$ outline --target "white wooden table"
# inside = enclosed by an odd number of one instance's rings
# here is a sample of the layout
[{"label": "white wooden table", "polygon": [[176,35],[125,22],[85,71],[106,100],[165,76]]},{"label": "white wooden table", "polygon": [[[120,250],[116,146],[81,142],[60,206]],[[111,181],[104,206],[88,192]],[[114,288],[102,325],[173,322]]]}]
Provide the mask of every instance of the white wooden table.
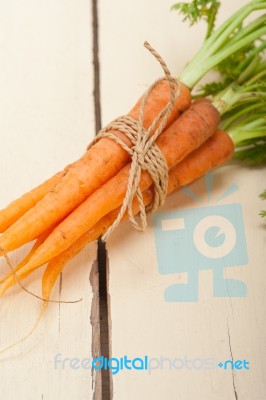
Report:
[{"label": "white wooden table", "polygon": [[[94,116],[93,97],[91,9],[89,2],[83,1],[19,1],[0,2],[1,50],[0,60],[1,66],[0,122],[1,130],[1,192],[0,201],[2,206],[47,178],[81,155],[94,134]],[[91,266],[96,259],[96,245],[91,245],[74,260],[66,269],[61,279],[60,299],[71,300],[83,298],[82,302],[75,304],[52,304],[34,334],[25,342],[1,355],[0,398],[5,399],[56,399],[92,398],[93,394],[91,370],[56,367],[56,355],[61,353],[61,358],[72,357],[88,358],[91,353],[92,329],[90,318],[92,299],[92,292],[90,281]],[[41,303],[15,287],[1,300],[1,348],[8,346],[26,334],[34,324]],[[36,293],[40,293],[41,271],[37,271],[27,281],[27,287]],[[26,248],[11,255],[14,263],[25,253]],[[60,282],[53,293],[53,298],[59,298]],[[2,261],[1,275],[7,271]]]},{"label": "white wooden table", "polygon": [[[18,398],[25,400],[112,399],[116,400],[153,399],[263,400],[266,394],[265,377],[266,367],[265,318],[264,314],[266,297],[265,272],[265,252],[266,234],[265,223],[257,215],[264,205],[257,195],[265,188],[265,169],[241,167],[232,163],[215,171],[212,176],[213,184],[208,192],[204,178],[190,186],[190,190],[173,194],[155,216],[150,217],[147,231],[144,235],[136,232],[127,224],[122,224],[108,241],[109,356],[116,358],[126,357],[131,360],[138,357],[148,361],[149,370],[120,370],[115,374],[110,371],[110,396],[101,395],[101,373],[96,374],[80,362],[100,354],[97,278],[97,243],[90,245],[68,264],[52,296],[67,300],[84,299],[78,304],[51,304],[34,334],[26,341],[0,355],[0,398],[7,400]],[[93,18],[91,1],[32,0],[2,0],[0,4],[0,127],[1,207],[80,156],[95,133],[93,57]],[[145,40],[149,41],[165,59],[172,73],[177,74],[199,47],[204,35],[204,25],[189,29],[176,12],[169,12],[173,1],[147,0],[134,2],[98,0],[99,68],[102,122],[103,126],[115,117],[127,112],[144,91],[162,72],[158,64],[142,45]],[[237,233],[233,260],[224,256],[224,262],[216,258],[214,262],[202,263],[202,244],[187,236],[180,251],[186,247],[191,250],[178,257],[167,241],[181,232],[170,227],[178,218],[193,232],[203,220],[218,214],[222,217],[223,235],[231,233],[231,243]],[[1,299],[0,350],[24,336],[33,325],[41,303],[16,287]],[[219,21],[248,1],[242,0],[234,2],[223,0]],[[40,292],[41,269],[26,280],[27,288],[35,292]],[[27,246],[11,255],[15,264],[26,252]],[[2,260],[1,276],[8,270]]]}]

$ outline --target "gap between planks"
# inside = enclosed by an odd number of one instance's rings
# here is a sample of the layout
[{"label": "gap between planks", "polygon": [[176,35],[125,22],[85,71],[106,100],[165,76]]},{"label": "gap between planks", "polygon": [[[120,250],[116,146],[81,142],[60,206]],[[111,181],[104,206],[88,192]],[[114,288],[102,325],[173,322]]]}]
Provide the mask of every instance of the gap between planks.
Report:
[{"label": "gap between planks", "polygon": [[[91,309],[92,335],[92,356],[102,356],[110,359],[110,326],[109,322],[110,318],[109,296],[108,291],[108,275],[107,252],[105,244],[99,238],[98,242],[97,261],[94,265],[91,277],[91,281],[93,292],[93,301]],[[92,0],[92,18],[93,58],[93,97],[94,107],[95,129],[95,134],[97,134],[101,128],[101,107],[100,84],[100,71],[99,48],[99,28],[98,5],[98,0]],[[101,371],[96,372],[93,400],[112,400],[112,378],[109,370],[102,369]]]}]

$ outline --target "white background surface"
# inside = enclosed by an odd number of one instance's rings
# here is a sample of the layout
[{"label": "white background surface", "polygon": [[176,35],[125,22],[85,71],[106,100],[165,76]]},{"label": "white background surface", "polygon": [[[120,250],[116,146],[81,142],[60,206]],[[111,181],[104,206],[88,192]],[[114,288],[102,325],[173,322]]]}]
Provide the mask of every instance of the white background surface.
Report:
[{"label": "white background surface", "polygon": [[[0,79],[0,134],[1,140],[0,153],[1,187],[0,203],[2,207],[15,198],[44,180],[81,155],[94,134],[94,115],[92,95],[93,86],[92,65],[92,40],[90,3],[86,1],[22,1],[0,1],[0,62],[1,66]],[[66,399],[85,399],[92,398],[91,372],[83,369],[78,371],[69,368],[54,370],[54,358],[57,353],[62,353],[62,357],[89,357],[91,350],[91,331],[90,316],[92,295],[89,277],[91,266],[96,257],[96,245],[91,245],[67,266],[63,274],[61,300],[76,300],[82,297],[83,302],[75,304],[50,304],[47,312],[36,331],[26,342],[0,355],[0,398],[8,400],[18,398],[27,400]],[[34,324],[41,302],[14,287],[1,301],[0,336],[0,348],[4,348],[24,336]],[[27,287],[36,293],[40,293],[41,271],[36,271],[27,281]],[[26,252],[24,248],[11,256],[14,263]],[[59,284],[53,293],[53,298],[57,299],[59,295]],[[1,266],[1,274],[8,271],[2,261]]]},{"label": "white background surface", "polygon": [[[138,234],[127,224],[121,225],[108,242],[110,311],[111,325],[111,353],[114,358],[126,355],[134,358],[139,356],[178,358],[202,358],[211,357],[218,361],[228,359],[246,359],[250,361],[251,371],[167,369],[148,371],[122,371],[113,378],[113,396],[114,400],[135,399],[156,399],[264,400],[266,391],[265,384],[265,261],[266,228],[257,215],[263,205],[257,196],[265,187],[265,169],[250,169],[231,164],[214,172],[213,199],[222,194],[233,182],[237,183],[239,190],[224,200],[224,204],[240,203],[242,207],[249,259],[248,265],[225,269],[225,276],[242,280],[249,290],[245,298],[216,298],[212,292],[212,270],[201,271],[199,275],[199,300],[195,302],[166,302],[163,297],[164,289],[171,284],[186,282],[187,274],[159,275],[151,218],[145,235]],[[1,188],[0,207],[4,205],[81,155],[94,132],[92,57],[92,18],[90,1],[53,0],[43,1],[2,0],[0,4],[0,147]],[[171,1],[149,0],[133,2],[98,0],[99,17],[101,104],[103,124],[128,111],[143,92],[162,72],[154,59],[142,45],[147,39],[165,59],[172,73],[177,75],[199,47],[204,35],[204,26],[200,25],[190,30],[176,12],[170,12]],[[69,300],[83,298],[82,302],[74,305],[52,304],[33,336],[19,346],[0,356],[0,397],[7,400],[16,398],[50,400],[93,399],[91,372],[87,370],[54,369],[54,356],[61,352],[63,357],[88,357],[91,353],[91,335],[90,314],[92,295],[89,279],[91,266],[96,257],[96,245],[90,245],[68,265],[62,277],[62,298]],[[1,300],[0,339],[1,349],[25,334],[33,324],[39,308],[40,302],[15,288]],[[193,208],[199,206],[180,191],[168,199],[162,210]],[[234,1],[224,0],[220,15],[220,21],[247,1]],[[29,289],[38,292],[41,270],[27,280]],[[207,200],[203,179],[192,185],[192,190]],[[14,262],[21,258],[26,248],[13,254]]]}]

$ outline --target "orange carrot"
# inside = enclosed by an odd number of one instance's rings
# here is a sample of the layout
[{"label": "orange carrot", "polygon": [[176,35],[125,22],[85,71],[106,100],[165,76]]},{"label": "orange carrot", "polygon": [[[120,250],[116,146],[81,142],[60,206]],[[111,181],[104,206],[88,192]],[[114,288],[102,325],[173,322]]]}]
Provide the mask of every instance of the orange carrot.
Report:
[{"label": "orange carrot", "polygon": [[[86,197],[116,174],[129,160],[130,155],[111,139],[101,138],[98,142],[93,145],[82,157],[71,166],[54,189],[47,194],[31,209],[14,224],[15,229],[7,230],[5,235],[13,237],[12,244],[8,245],[4,250],[9,251],[13,248],[17,247],[38,237],[42,232],[61,220],[80,204]],[[169,83],[163,79],[152,91],[146,103],[143,122],[143,127],[148,128],[161,110],[166,106],[169,101],[170,95]],[[180,94],[176,101],[172,112],[168,121],[169,126],[177,116],[190,106],[190,92],[184,85],[180,84]],[[138,118],[139,111],[141,103],[141,98],[129,114],[132,118]],[[111,131],[130,146],[130,142],[123,132],[116,131]]]},{"label": "orange carrot", "polygon": [[[105,232],[118,215],[119,209],[112,211],[102,219],[93,227],[62,253],[57,256],[50,261],[47,266],[43,276],[43,292],[42,297],[45,299],[49,299],[49,285],[53,285],[64,266],[67,262],[77,254],[90,242],[95,240],[100,237],[101,234]],[[26,277],[37,268],[28,268],[27,264],[33,254],[44,241],[44,236],[42,235],[37,240],[33,248],[20,264],[15,268],[16,278],[12,272],[1,279],[2,286],[0,288],[0,297],[12,286],[17,283],[16,277],[21,280],[26,278]],[[144,192],[145,203],[149,204],[152,200],[153,196],[153,190],[150,188]],[[134,207],[137,213],[137,202]]]},{"label": "orange carrot", "polygon": [[64,175],[69,167],[68,167],[63,171],[59,172],[41,184],[12,202],[6,207],[0,211],[0,234],[8,228],[27,211],[34,206],[51,190],[52,190]]},{"label": "orange carrot", "polygon": [[[59,254],[72,244],[75,240],[83,234],[99,221],[107,213],[121,205],[125,194],[128,178],[130,164],[121,170],[117,175],[96,191],[61,223],[56,228],[34,255],[29,263],[43,264],[54,257]],[[158,139],[157,143],[164,155],[170,168],[179,162],[193,150],[197,148],[210,137],[218,123],[218,113],[209,102],[203,103],[203,102],[195,105],[188,110],[167,129]],[[140,186],[142,191],[146,190],[152,184],[152,180],[147,171],[142,171]],[[12,237],[6,233],[0,238],[0,246],[9,249],[10,243],[12,243]]]},{"label": "orange carrot", "polygon": [[[199,178],[214,168],[226,162],[232,157],[234,150],[233,142],[225,132],[218,131],[199,148],[190,154],[181,162],[169,171],[168,194],[169,194]],[[106,231],[112,224],[116,218],[119,212],[119,208],[112,211],[105,216],[88,231],[80,237],[69,247],[50,261],[49,261],[42,278],[42,297],[48,300],[52,289],[60,273],[63,269],[67,262],[80,252],[87,244],[97,239],[106,232]],[[146,207],[152,202],[154,194],[152,186],[143,192],[143,199]],[[133,206],[133,214],[135,215],[140,211],[136,199],[134,199]],[[32,271],[28,269],[27,273],[30,274]],[[127,219],[128,215],[126,213],[124,219]]]},{"label": "orange carrot", "polygon": [[16,273],[26,264],[37,249],[40,246],[53,230],[53,227],[51,227],[41,235],[39,237],[35,242],[29,252],[19,264],[10,272],[6,275],[0,279],[0,284],[5,284],[1,287],[0,291],[2,295],[4,293],[6,289],[4,287],[6,283],[6,281],[10,278],[14,278],[14,272]]},{"label": "orange carrot", "polygon": [[[217,131],[206,142],[169,171],[168,194],[170,194],[181,187],[189,184],[202,176],[214,168],[221,165],[231,158],[234,151],[234,147],[231,139],[225,132]],[[48,264],[44,273],[42,286],[43,290],[42,298],[49,299],[52,288],[59,274],[62,270],[65,264],[78,253],[90,242],[96,239],[106,231],[116,218],[119,212],[119,207],[106,215],[95,225],[63,252],[51,260]],[[37,267],[24,264],[17,273],[18,279],[23,279],[31,273]],[[143,192],[143,196],[144,202],[146,206],[152,202],[154,194],[152,186]],[[17,282],[14,276],[10,276],[4,283],[0,290],[0,295]],[[139,210],[137,201],[134,198],[133,207],[133,213],[137,214]],[[124,219],[128,218],[126,214]]]}]

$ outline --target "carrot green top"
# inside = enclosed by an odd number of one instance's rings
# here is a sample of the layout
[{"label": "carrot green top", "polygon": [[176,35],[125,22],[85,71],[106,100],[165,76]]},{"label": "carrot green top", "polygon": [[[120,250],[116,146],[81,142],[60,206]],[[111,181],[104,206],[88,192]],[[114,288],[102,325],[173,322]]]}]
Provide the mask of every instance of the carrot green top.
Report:
[{"label": "carrot green top", "polygon": [[[262,39],[266,32],[266,13],[247,23],[246,20],[253,12],[266,9],[266,1],[260,0],[253,0],[241,8],[231,16],[217,29],[210,34],[192,60],[188,63],[179,76],[179,78],[185,85],[191,89],[200,81],[207,72],[238,51],[252,44],[258,39]],[[210,12],[212,16],[209,22],[209,27],[213,28],[214,20],[214,12],[212,8]],[[246,22],[245,26],[242,25]]]}]

